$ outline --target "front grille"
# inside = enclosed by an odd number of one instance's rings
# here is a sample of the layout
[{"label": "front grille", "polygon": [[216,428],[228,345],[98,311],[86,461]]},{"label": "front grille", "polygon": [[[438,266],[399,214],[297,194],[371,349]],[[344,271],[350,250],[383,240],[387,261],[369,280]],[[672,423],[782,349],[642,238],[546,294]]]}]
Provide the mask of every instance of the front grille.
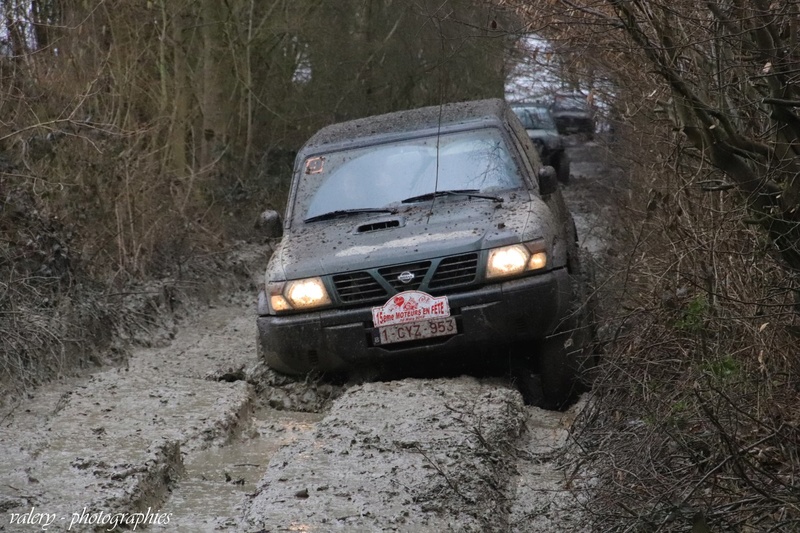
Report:
[{"label": "front grille", "polygon": [[[345,304],[351,304],[381,301],[396,293],[408,290],[418,290],[425,291],[464,286],[474,283],[477,276],[478,252],[452,256],[439,260],[429,260],[390,266],[370,271],[360,271],[337,274],[331,277],[340,301]],[[400,280],[405,272],[414,276],[407,284]],[[434,273],[430,272],[433,267]]]},{"label": "front grille", "polygon": [[442,260],[439,264],[428,286],[432,289],[455,286],[470,283],[474,281],[477,273],[478,253],[471,253],[458,256],[449,257]]},{"label": "front grille", "polygon": [[[383,268],[379,270],[380,275],[397,291],[412,290],[417,290],[421,285],[431,265],[430,260],[418,263],[399,265]],[[398,278],[403,272],[410,272],[414,277],[410,282],[405,283]]]},{"label": "front grille", "polygon": [[376,281],[370,273],[362,271],[334,275],[333,278],[334,285],[341,301],[347,303],[365,301],[381,297],[387,296],[385,289]]}]

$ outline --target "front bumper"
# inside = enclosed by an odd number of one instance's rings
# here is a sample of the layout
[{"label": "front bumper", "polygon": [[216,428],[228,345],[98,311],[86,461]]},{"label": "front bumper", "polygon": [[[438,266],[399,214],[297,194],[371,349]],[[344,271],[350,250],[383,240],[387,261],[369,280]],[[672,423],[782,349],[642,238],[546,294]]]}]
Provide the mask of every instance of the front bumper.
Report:
[{"label": "front bumper", "polygon": [[372,321],[371,306],[348,309],[333,309],[292,315],[276,316],[262,315],[257,318],[259,353],[272,368],[285,373],[302,374],[313,370],[336,371],[373,365],[409,361],[420,356],[428,359],[469,352],[482,353],[515,343],[540,339],[554,333],[569,314],[573,297],[570,277],[564,268],[546,273],[489,285],[466,292],[448,295],[451,315],[456,318],[458,333],[451,336],[375,347],[372,342]]}]

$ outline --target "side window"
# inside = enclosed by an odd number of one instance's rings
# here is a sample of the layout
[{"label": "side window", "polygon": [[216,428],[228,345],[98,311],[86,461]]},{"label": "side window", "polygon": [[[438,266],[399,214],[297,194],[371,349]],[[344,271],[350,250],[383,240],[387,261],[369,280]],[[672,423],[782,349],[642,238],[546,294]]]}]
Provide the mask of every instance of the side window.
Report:
[{"label": "side window", "polygon": [[524,138],[520,138],[520,133],[512,125],[509,129],[513,132],[511,136],[517,152],[525,167],[526,171],[525,173],[528,177],[527,181],[534,190],[538,190],[537,171],[542,166],[535,148],[523,129]]},{"label": "side window", "polygon": [[511,130],[514,132],[515,139],[528,160],[534,171],[538,171],[542,164],[537,151],[524,129],[517,127],[512,123],[510,123]]}]

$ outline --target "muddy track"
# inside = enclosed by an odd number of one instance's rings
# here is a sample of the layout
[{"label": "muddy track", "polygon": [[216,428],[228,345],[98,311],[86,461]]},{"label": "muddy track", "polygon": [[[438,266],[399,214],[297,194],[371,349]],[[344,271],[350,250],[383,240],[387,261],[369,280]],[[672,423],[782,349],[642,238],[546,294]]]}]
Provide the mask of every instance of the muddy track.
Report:
[{"label": "muddy track", "polygon": [[[586,527],[580,504],[582,497],[571,482],[580,473],[562,466],[571,423],[589,400],[586,396],[564,414],[525,406],[510,382],[499,378],[405,379],[387,382],[337,385],[286,380],[274,375],[255,360],[254,293],[234,294],[222,302],[182,322],[170,346],[135,351],[125,367],[105,369],[88,377],[50,384],[0,413],[0,531],[103,531],[118,527],[171,531],[579,531]],[[597,232],[606,213],[601,189],[607,172],[600,146],[572,143],[573,176],[565,195],[575,214],[582,246],[593,254],[603,255],[607,236]]]}]

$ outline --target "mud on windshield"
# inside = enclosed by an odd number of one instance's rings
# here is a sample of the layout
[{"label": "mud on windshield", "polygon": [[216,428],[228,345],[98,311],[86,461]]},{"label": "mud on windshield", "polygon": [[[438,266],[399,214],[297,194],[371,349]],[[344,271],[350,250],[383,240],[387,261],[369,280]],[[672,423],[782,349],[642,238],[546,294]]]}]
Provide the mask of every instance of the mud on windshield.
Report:
[{"label": "mud on windshield", "polygon": [[468,190],[483,193],[495,193],[524,187],[523,179],[500,131],[494,128],[481,129],[399,141],[312,156],[303,162],[293,210],[295,221],[314,219],[331,212],[399,207],[405,199],[427,195],[435,191]]}]

